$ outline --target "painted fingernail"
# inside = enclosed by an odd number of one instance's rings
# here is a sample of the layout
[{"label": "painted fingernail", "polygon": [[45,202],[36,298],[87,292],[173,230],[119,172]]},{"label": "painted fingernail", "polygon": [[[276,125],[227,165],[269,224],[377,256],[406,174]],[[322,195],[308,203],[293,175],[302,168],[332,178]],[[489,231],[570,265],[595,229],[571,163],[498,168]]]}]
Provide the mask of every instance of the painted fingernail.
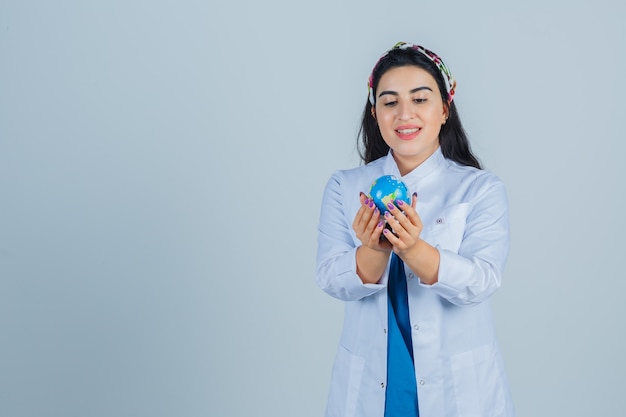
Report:
[{"label": "painted fingernail", "polygon": [[418,195],[417,192],[414,192],[413,195],[416,199]]},{"label": "painted fingernail", "polygon": [[397,205],[400,206],[404,205],[404,202],[401,200],[396,200]]},{"label": "painted fingernail", "polygon": [[366,198],[364,201],[364,205],[369,205],[369,198]]},{"label": "painted fingernail", "polygon": [[389,232],[389,230],[385,228],[383,231],[383,234],[388,234]]},{"label": "painted fingernail", "polygon": [[391,214],[387,211],[385,211],[384,216],[385,217],[391,217]]},{"label": "painted fingernail", "polygon": [[388,203],[387,206],[390,210],[393,210],[395,207],[393,203]]},{"label": "painted fingernail", "polygon": [[376,207],[374,210],[373,214],[377,216],[379,213],[379,209]]},{"label": "painted fingernail", "polygon": [[379,228],[383,227],[384,222],[382,221],[380,221],[377,226]]},{"label": "painted fingernail", "polygon": [[370,200],[368,205],[369,205],[370,208],[374,207],[374,201],[372,200]]}]

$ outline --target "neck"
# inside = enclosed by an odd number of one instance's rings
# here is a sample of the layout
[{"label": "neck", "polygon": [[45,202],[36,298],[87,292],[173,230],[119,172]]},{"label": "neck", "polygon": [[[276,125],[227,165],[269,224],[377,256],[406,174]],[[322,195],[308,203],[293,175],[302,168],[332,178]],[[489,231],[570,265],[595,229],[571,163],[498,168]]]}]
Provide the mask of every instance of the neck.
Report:
[{"label": "neck", "polygon": [[431,152],[427,154],[422,154],[411,156],[404,156],[398,155],[392,151],[392,155],[394,159],[399,170],[401,176],[405,176],[419,166],[426,160],[435,152],[437,148]]}]

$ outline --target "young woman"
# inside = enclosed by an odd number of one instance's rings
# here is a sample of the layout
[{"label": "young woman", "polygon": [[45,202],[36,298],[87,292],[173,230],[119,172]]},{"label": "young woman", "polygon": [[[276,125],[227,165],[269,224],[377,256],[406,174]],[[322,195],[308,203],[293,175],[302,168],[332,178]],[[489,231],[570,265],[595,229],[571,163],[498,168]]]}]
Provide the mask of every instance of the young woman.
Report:
[{"label": "young woman", "polygon": [[[504,185],[495,175],[482,169],[472,152],[453,101],[456,83],[448,68],[436,54],[418,45],[399,42],[376,63],[369,80],[369,96],[364,109],[360,134],[363,166],[333,173],[324,191],[319,225],[316,282],[326,293],[345,302],[344,324],[332,374],[326,416],[398,417],[515,416],[494,329],[490,298],[499,286],[509,247],[508,204]],[[397,200],[380,213],[368,194],[371,184],[381,175],[393,175],[404,182],[413,195],[411,204]]]}]

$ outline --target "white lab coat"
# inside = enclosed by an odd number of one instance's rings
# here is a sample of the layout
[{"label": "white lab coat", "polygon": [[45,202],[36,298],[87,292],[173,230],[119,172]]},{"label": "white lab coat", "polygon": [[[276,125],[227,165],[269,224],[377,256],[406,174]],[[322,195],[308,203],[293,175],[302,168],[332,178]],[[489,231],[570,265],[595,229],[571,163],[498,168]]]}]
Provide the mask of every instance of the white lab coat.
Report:
[{"label": "white lab coat", "polygon": [[384,413],[386,376],[387,334],[387,271],[377,284],[363,284],[356,273],[355,251],[360,244],[351,226],[360,204],[359,192],[368,192],[372,182],[381,175],[395,175],[405,182],[411,193],[418,192],[417,209],[424,225],[421,237],[440,251],[439,281],[432,285],[423,284],[407,266],[406,271],[420,417],[513,417],[514,413],[502,359],[495,336],[490,297],[500,285],[502,273],[509,249],[508,203],[503,183],[490,172],[460,165],[444,158],[439,149],[429,159],[402,178],[391,154],[358,168],[334,172],[324,191],[319,225],[316,282],[325,292],[345,302],[344,324],[333,368],[326,417],[382,417]]}]

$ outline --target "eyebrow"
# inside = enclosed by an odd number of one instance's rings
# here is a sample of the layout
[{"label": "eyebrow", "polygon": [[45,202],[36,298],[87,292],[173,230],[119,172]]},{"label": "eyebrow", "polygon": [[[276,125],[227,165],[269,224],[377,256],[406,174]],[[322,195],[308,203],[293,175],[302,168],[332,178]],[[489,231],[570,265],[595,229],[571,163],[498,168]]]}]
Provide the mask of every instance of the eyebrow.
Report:
[{"label": "eyebrow", "polygon": [[[429,87],[425,86],[421,86],[413,89],[408,92],[411,94],[423,90],[428,90],[432,92],[433,90]],[[379,98],[385,95],[392,95],[396,96],[400,95],[397,92],[393,91],[386,90],[381,92],[378,96]]]}]

